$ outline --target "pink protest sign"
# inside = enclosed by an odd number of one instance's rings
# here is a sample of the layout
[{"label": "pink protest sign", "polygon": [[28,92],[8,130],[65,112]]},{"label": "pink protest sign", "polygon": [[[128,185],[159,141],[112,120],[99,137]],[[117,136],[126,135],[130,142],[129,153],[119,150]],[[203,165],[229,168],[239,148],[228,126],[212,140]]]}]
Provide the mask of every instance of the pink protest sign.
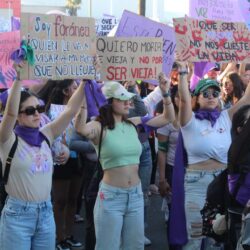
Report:
[{"label": "pink protest sign", "polygon": [[10,87],[16,75],[15,71],[12,67],[13,63],[10,58],[11,53],[15,50],[19,48],[20,44],[20,33],[19,31],[15,31],[13,32],[8,32],[0,33],[0,88],[6,88]]},{"label": "pink protest sign", "polygon": [[246,23],[229,22],[209,20],[199,20],[186,17],[184,18],[177,18],[173,19],[175,30],[177,43],[176,50],[176,55],[178,60],[184,61],[201,62],[199,61],[216,62],[227,62],[231,61],[238,62],[250,62],[250,32],[245,24]]},{"label": "pink protest sign", "polygon": [[163,65],[162,69],[168,76],[171,70],[174,60],[174,53],[176,45],[174,31],[170,26],[160,23],[136,14],[125,10],[122,16],[117,29],[116,36],[119,37],[155,37],[153,38],[162,37],[163,39]]},{"label": "pink protest sign", "polygon": [[189,16],[193,18],[200,19],[221,20],[229,22],[244,22],[240,8],[240,4],[238,0],[189,0]]}]

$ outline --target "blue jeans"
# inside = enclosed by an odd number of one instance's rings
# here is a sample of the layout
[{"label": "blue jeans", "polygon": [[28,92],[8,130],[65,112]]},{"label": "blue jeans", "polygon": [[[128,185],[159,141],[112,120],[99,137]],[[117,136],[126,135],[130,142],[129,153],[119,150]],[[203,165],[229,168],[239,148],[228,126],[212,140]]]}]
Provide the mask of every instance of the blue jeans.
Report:
[{"label": "blue jeans", "polygon": [[152,161],[151,150],[150,145],[148,140],[143,143],[142,144],[142,152],[140,157],[139,172],[139,176],[141,180],[143,195],[144,193],[144,205],[147,206],[149,205],[149,201],[148,194],[151,177],[152,167]]},{"label": "blue jeans", "polygon": [[8,197],[2,212],[0,224],[0,250],[16,250],[14,249],[22,250],[55,250],[55,224],[53,214],[52,205],[50,201],[40,202],[29,202],[16,199],[12,197]]},{"label": "blue jeans", "polygon": [[185,177],[185,207],[187,227],[188,237],[189,241],[183,248],[183,250],[200,250],[201,246],[202,238],[204,242],[204,249],[219,249],[212,246],[214,242],[211,238],[204,239],[204,236],[202,236],[202,219],[200,211],[203,207],[205,203],[207,188],[210,183],[222,170],[211,171],[197,170],[187,170]]},{"label": "blue jeans", "polygon": [[143,216],[144,218],[143,209],[144,206],[143,201],[143,195],[141,187],[141,184],[128,188],[119,188],[108,185],[102,182],[100,186],[94,209],[94,217],[96,237],[96,243],[95,250],[144,250],[144,227]]},{"label": "blue jeans", "polygon": [[144,225],[146,229],[148,225],[147,220],[147,211],[149,204],[149,199],[148,194],[151,177],[152,169],[152,158],[150,145],[148,140],[143,143],[142,144],[142,152],[140,157],[139,170],[139,176],[141,180],[142,188],[144,199]]}]

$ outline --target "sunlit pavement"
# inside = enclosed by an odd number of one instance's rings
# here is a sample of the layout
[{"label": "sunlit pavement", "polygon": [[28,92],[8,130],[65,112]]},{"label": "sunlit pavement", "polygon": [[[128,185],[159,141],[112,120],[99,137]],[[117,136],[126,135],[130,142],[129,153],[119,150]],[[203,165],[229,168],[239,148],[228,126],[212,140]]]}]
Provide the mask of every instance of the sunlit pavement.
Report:
[{"label": "sunlit pavement", "polygon": [[[152,244],[152,245],[145,247],[145,250],[168,250],[167,243],[166,230],[166,226],[164,220],[164,215],[162,211],[161,210],[162,201],[160,196],[158,195],[152,195],[150,198],[150,205],[148,211],[148,227],[146,230],[146,236],[151,240]],[[81,240],[79,241],[84,242],[84,222],[82,223],[76,223],[75,226],[75,233],[76,239]]]}]

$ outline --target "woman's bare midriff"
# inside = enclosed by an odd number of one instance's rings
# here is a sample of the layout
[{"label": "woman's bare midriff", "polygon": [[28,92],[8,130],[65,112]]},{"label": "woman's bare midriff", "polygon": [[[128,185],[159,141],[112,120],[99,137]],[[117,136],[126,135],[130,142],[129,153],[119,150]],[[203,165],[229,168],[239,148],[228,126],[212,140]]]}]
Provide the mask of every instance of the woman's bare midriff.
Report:
[{"label": "woman's bare midriff", "polygon": [[210,159],[208,160],[194,164],[189,164],[188,167],[189,170],[205,170],[210,171],[226,168],[227,165],[225,164],[212,159]]},{"label": "woman's bare midriff", "polygon": [[128,166],[124,166],[115,168],[107,169],[109,170],[104,170],[104,175],[102,181],[107,184],[113,186],[117,187],[126,188],[134,186],[140,183],[140,179],[138,175],[138,165],[130,165]]}]

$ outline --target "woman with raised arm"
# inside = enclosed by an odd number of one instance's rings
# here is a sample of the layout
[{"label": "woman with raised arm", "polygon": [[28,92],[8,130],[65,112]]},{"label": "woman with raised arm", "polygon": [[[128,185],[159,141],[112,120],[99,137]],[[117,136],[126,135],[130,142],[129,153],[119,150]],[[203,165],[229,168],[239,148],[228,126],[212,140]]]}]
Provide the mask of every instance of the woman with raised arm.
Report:
[{"label": "woman with raised arm", "polygon": [[[122,85],[117,82],[106,82],[102,90],[107,99],[108,103],[99,109],[100,114],[95,121],[86,123],[87,111],[84,103],[76,119],[76,127],[77,131],[91,140],[98,152],[98,146],[101,139],[100,160],[104,172],[104,176],[100,185],[94,211],[94,215],[96,236],[96,250],[106,250],[133,249],[144,250],[144,240],[143,195],[141,187],[141,183],[138,174],[138,167],[140,155],[142,150],[135,126],[144,123],[144,125],[159,127],[174,120],[174,111],[169,92],[169,81],[161,74],[159,78],[160,82],[160,87],[164,97],[164,110],[163,114],[150,120],[139,117],[135,117],[128,120],[126,118],[129,112],[130,102],[134,94],[127,91]],[[103,138],[100,137],[102,127],[103,129]]]},{"label": "woman with raised arm", "polygon": [[[11,165],[8,181],[5,186],[8,196],[2,212],[0,224],[0,250],[13,250],[13,249],[26,250],[30,249],[37,250],[55,250],[55,225],[50,195],[53,169],[53,161],[50,146],[55,138],[63,132],[77,112],[82,101],[84,84],[82,83],[69,101],[65,110],[57,119],[41,128],[39,128],[41,114],[44,110],[44,107],[40,105],[39,100],[27,91],[22,91],[20,82],[17,78],[14,82],[9,94],[6,107],[0,127],[0,157],[2,161],[4,171],[8,155],[17,135],[18,143]],[[21,69],[21,66],[17,66],[17,71]]]},{"label": "woman with raised arm", "polygon": [[[202,230],[202,220],[200,212],[205,202],[206,192],[208,184],[213,180],[214,176],[221,172],[226,167],[227,161],[227,154],[231,141],[231,136],[230,131],[232,126],[231,121],[233,114],[242,106],[250,103],[250,87],[247,88],[244,96],[231,108],[220,112],[218,110],[220,90],[219,84],[215,80],[209,79],[201,79],[195,89],[194,93],[196,100],[195,102],[194,113],[192,109],[191,98],[188,86],[187,77],[187,68],[185,63],[179,63],[179,76],[180,74],[179,91],[180,102],[179,109],[179,118],[184,145],[187,155],[187,167],[185,177],[185,214],[182,218],[186,218],[186,229],[180,224],[176,221],[172,219],[172,225],[175,224],[174,226],[180,225],[181,228],[176,235],[170,234],[170,244],[177,245],[182,245],[184,249],[197,250],[201,248]],[[171,210],[176,208],[173,201]],[[187,229],[188,238],[184,236]],[[179,188],[173,187],[173,192]],[[177,235],[180,231],[182,235]]]}]

